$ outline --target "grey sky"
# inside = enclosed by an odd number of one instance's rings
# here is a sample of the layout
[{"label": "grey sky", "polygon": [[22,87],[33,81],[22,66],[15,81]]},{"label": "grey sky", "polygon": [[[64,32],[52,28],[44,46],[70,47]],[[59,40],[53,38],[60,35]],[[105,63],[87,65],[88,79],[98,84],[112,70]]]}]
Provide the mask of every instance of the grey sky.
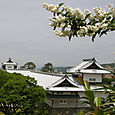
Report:
[{"label": "grey sky", "polygon": [[111,32],[106,36],[105,34],[102,38],[96,37],[94,44],[93,42],[92,44],[91,38],[85,37],[87,38],[73,38],[69,43],[68,38],[61,38],[55,35],[51,27],[49,27],[49,19],[52,15],[51,13],[42,8],[42,4],[43,2],[55,4],[63,2],[67,5],[72,7],[74,8],[78,7],[79,8],[83,11],[86,9],[90,9],[90,10],[94,7],[99,7],[106,8],[107,10],[107,5],[108,3],[112,3],[115,8],[115,0],[0,0],[0,55],[0,61],[1,63],[8,59],[10,57],[16,62],[20,64],[18,65],[22,65],[25,63],[29,61],[33,61],[39,67],[48,62],[52,62],[54,66],[74,66],[78,64],[82,61],[83,58],[89,58],[96,57],[97,60],[101,63],[107,63],[112,62],[115,58],[115,54],[112,53],[115,52],[115,32]]}]

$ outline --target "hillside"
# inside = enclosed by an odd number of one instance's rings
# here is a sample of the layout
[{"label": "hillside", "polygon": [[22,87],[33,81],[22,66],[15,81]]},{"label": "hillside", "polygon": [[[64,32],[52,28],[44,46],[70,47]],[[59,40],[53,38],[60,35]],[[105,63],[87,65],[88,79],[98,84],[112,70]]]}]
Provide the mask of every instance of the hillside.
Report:
[{"label": "hillside", "polygon": [[108,64],[100,64],[104,67],[109,66],[112,68],[115,68],[115,63],[110,63]]},{"label": "hillside", "polygon": [[73,67],[69,66],[66,66],[68,67],[54,67],[54,69],[58,72],[64,72],[65,74],[66,70],[67,70]]}]

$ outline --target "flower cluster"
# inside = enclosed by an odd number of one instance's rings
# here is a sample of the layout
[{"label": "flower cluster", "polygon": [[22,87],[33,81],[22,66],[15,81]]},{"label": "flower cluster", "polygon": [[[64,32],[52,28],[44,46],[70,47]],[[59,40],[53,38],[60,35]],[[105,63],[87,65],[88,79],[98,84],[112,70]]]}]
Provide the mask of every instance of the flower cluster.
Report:
[{"label": "flower cluster", "polygon": [[68,6],[61,6],[64,4],[62,3],[58,5],[54,5],[45,3],[43,3],[43,7],[47,10],[52,12],[53,13],[54,13],[53,19],[52,17],[49,18],[51,22],[49,25],[55,28],[54,29],[55,34],[61,37],[65,37],[68,36],[70,40],[72,36],[80,37],[84,37],[85,35],[90,36],[91,36],[93,41],[96,35],[99,34],[100,37],[107,32],[111,30],[115,30],[115,25],[113,24],[115,21],[115,8],[113,8],[113,6],[109,4],[108,7],[110,12],[106,12],[105,9],[99,8],[93,8],[94,13],[93,14],[87,9],[83,12],[78,8],[76,8],[74,9]]},{"label": "flower cluster", "polygon": [[115,8],[112,8],[114,7],[110,4],[108,4],[108,7],[112,14],[115,19]]},{"label": "flower cluster", "polygon": [[43,3],[43,8],[45,8],[45,9],[54,13],[56,13],[58,10],[59,7],[60,6],[51,4]]}]

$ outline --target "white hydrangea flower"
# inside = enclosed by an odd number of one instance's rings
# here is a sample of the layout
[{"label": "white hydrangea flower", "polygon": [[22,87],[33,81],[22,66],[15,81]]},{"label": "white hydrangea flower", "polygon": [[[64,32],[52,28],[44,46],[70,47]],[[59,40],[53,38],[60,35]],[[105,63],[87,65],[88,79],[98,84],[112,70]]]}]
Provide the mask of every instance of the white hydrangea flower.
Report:
[{"label": "white hydrangea flower", "polygon": [[106,14],[107,13],[104,8],[102,11],[103,14]]},{"label": "white hydrangea flower", "polygon": [[90,37],[91,37],[96,33],[87,33],[86,35]]},{"label": "white hydrangea flower", "polygon": [[65,16],[62,16],[60,13],[59,15],[55,17],[58,24],[59,23],[66,21],[65,20]]},{"label": "white hydrangea flower", "polygon": [[65,16],[62,16],[61,14],[58,16],[56,16],[53,18],[50,17],[49,20],[56,23],[61,23],[65,21]]},{"label": "white hydrangea flower", "polygon": [[56,30],[54,30],[54,33],[59,36],[61,37],[65,37],[66,36],[63,32]]},{"label": "white hydrangea flower", "polygon": [[57,21],[57,20],[51,17],[50,16],[49,20],[56,23]]},{"label": "white hydrangea flower", "polygon": [[55,8],[51,9],[51,12],[56,13],[58,11],[58,7],[53,7]]},{"label": "white hydrangea flower", "polygon": [[98,31],[99,29],[99,27],[95,26],[88,25],[87,27],[89,31],[90,30],[94,32]]},{"label": "white hydrangea flower", "polygon": [[66,28],[67,26],[67,28],[71,28],[71,25],[67,24]]},{"label": "white hydrangea flower", "polygon": [[115,7],[114,9],[112,4],[108,4],[108,7],[109,9],[112,13],[113,17],[115,17]]},{"label": "white hydrangea flower", "polygon": [[66,6],[63,6],[63,8],[67,13],[68,11],[69,15],[74,16],[74,9],[70,7]]},{"label": "white hydrangea flower", "polygon": [[56,26],[56,23],[49,23],[49,26],[53,27]]},{"label": "white hydrangea flower", "polygon": [[89,9],[87,9],[83,12],[86,14],[90,14],[91,12],[90,13]]},{"label": "white hydrangea flower", "polygon": [[93,9],[96,14],[98,13],[98,8],[96,7],[94,8]]},{"label": "white hydrangea flower", "polygon": [[63,11],[64,9],[67,13],[68,6],[63,6]]},{"label": "white hydrangea flower", "polygon": [[104,24],[101,26],[103,30],[107,29],[108,25],[109,24]]},{"label": "white hydrangea flower", "polygon": [[109,11],[110,10],[114,7],[113,6],[112,4],[108,4]]},{"label": "white hydrangea flower", "polygon": [[58,10],[59,6],[58,5],[56,6],[52,4],[43,3],[43,8],[45,8],[45,9],[54,13],[56,13]]},{"label": "white hydrangea flower", "polygon": [[77,34],[80,35],[81,33],[80,29],[79,31],[78,29]]},{"label": "white hydrangea flower", "polygon": [[89,32],[88,31],[87,27],[83,26],[84,27],[80,27],[80,29],[81,33],[85,34],[85,33]]},{"label": "white hydrangea flower", "polygon": [[65,23],[61,23],[60,26],[61,28],[65,27],[66,24]]},{"label": "white hydrangea flower", "polygon": [[94,20],[94,17],[91,13],[88,17],[88,18],[90,21]]},{"label": "white hydrangea flower", "polygon": [[73,11],[76,13],[73,13],[77,16],[76,17],[80,19],[84,19],[85,17],[84,13],[78,8],[77,8]]}]

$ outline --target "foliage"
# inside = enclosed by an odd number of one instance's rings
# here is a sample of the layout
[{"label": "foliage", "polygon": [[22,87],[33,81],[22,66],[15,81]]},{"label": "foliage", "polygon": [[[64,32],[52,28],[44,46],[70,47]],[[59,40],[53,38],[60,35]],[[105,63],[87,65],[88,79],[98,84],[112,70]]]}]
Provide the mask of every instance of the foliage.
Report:
[{"label": "foliage", "polygon": [[[100,89],[105,89],[105,94],[108,96],[103,99],[102,97],[102,105],[101,106],[103,110],[106,114],[109,113],[107,114],[111,115],[115,114],[115,87],[110,85],[111,86],[107,85],[105,85],[105,84],[101,86],[104,87]],[[98,90],[98,89],[97,88],[97,90]]]},{"label": "foliage", "polygon": [[28,62],[23,65],[25,66],[21,66],[20,69],[35,69],[36,67],[36,65],[32,62]]},{"label": "foliage", "polygon": [[89,105],[90,105],[90,106],[87,111],[87,113],[84,113],[82,110],[80,114],[83,115],[90,115],[88,114],[93,115],[111,115],[115,114],[115,104],[114,106],[115,100],[115,87],[107,86],[108,85],[103,85],[101,86],[103,87],[96,90],[100,90],[104,89],[105,90],[105,94],[108,95],[104,98],[100,97],[95,97],[94,93],[90,88],[90,86],[88,82],[87,81],[83,81],[81,77],[80,75],[77,79],[78,80],[80,84],[84,86],[85,91],[84,94],[85,92],[85,97],[81,97],[86,100],[83,102],[86,103]]},{"label": "foliage", "polygon": [[8,72],[1,70],[0,71],[0,88],[12,77],[11,74],[8,73]]},{"label": "foliage", "polygon": [[[46,95],[45,92],[43,88],[37,85],[37,82],[33,79],[35,78],[31,78],[28,76],[24,76],[20,74],[14,73],[11,74],[11,73],[3,72],[4,76],[4,77],[9,78],[7,77],[12,76],[5,82],[4,83],[0,89],[0,111],[2,111],[5,115],[10,114],[35,114],[37,110],[37,114],[40,115],[45,115],[46,111],[44,107],[41,105],[45,102],[44,101]],[[41,111],[42,110],[44,111]]]},{"label": "foliage", "polygon": [[43,66],[45,67],[42,67],[41,71],[46,72],[50,72],[50,73],[54,72],[54,69],[52,63],[48,63]]},{"label": "foliage", "polygon": [[73,8],[67,6],[63,6],[64,3],[60,3],[59,5],[55,5],[51,4],[43,3],[43,7],[47,10],[53,13],[54,15],[52,19],[50,16],[50,22],[51,20],[50,26],[52,26],[54,30],[55,34],[61,37],[69,37],[69,40],[71,40],[71,37],[85,37],[86,35],[90,37],[92,37],[92,41],[94,41],[94,39],[98,34],[101,38],[102,35],[107,34],[107,32],[111,31],[115,31],[115,8],[113,8],[113,6],[109,4],[108,6],[109,10],[109,12],[106,12],[105,9],[99,8],[93,8],[94,12],[94,16],[87,8],[84,12],[84,13],[78,8],[73,9]]},{"label": "foliage", "polygon": [[111,79],[105,78],[103,80],[103,84],[110,85],[112,85],[112,82],[115,82],[115,79]]}]

